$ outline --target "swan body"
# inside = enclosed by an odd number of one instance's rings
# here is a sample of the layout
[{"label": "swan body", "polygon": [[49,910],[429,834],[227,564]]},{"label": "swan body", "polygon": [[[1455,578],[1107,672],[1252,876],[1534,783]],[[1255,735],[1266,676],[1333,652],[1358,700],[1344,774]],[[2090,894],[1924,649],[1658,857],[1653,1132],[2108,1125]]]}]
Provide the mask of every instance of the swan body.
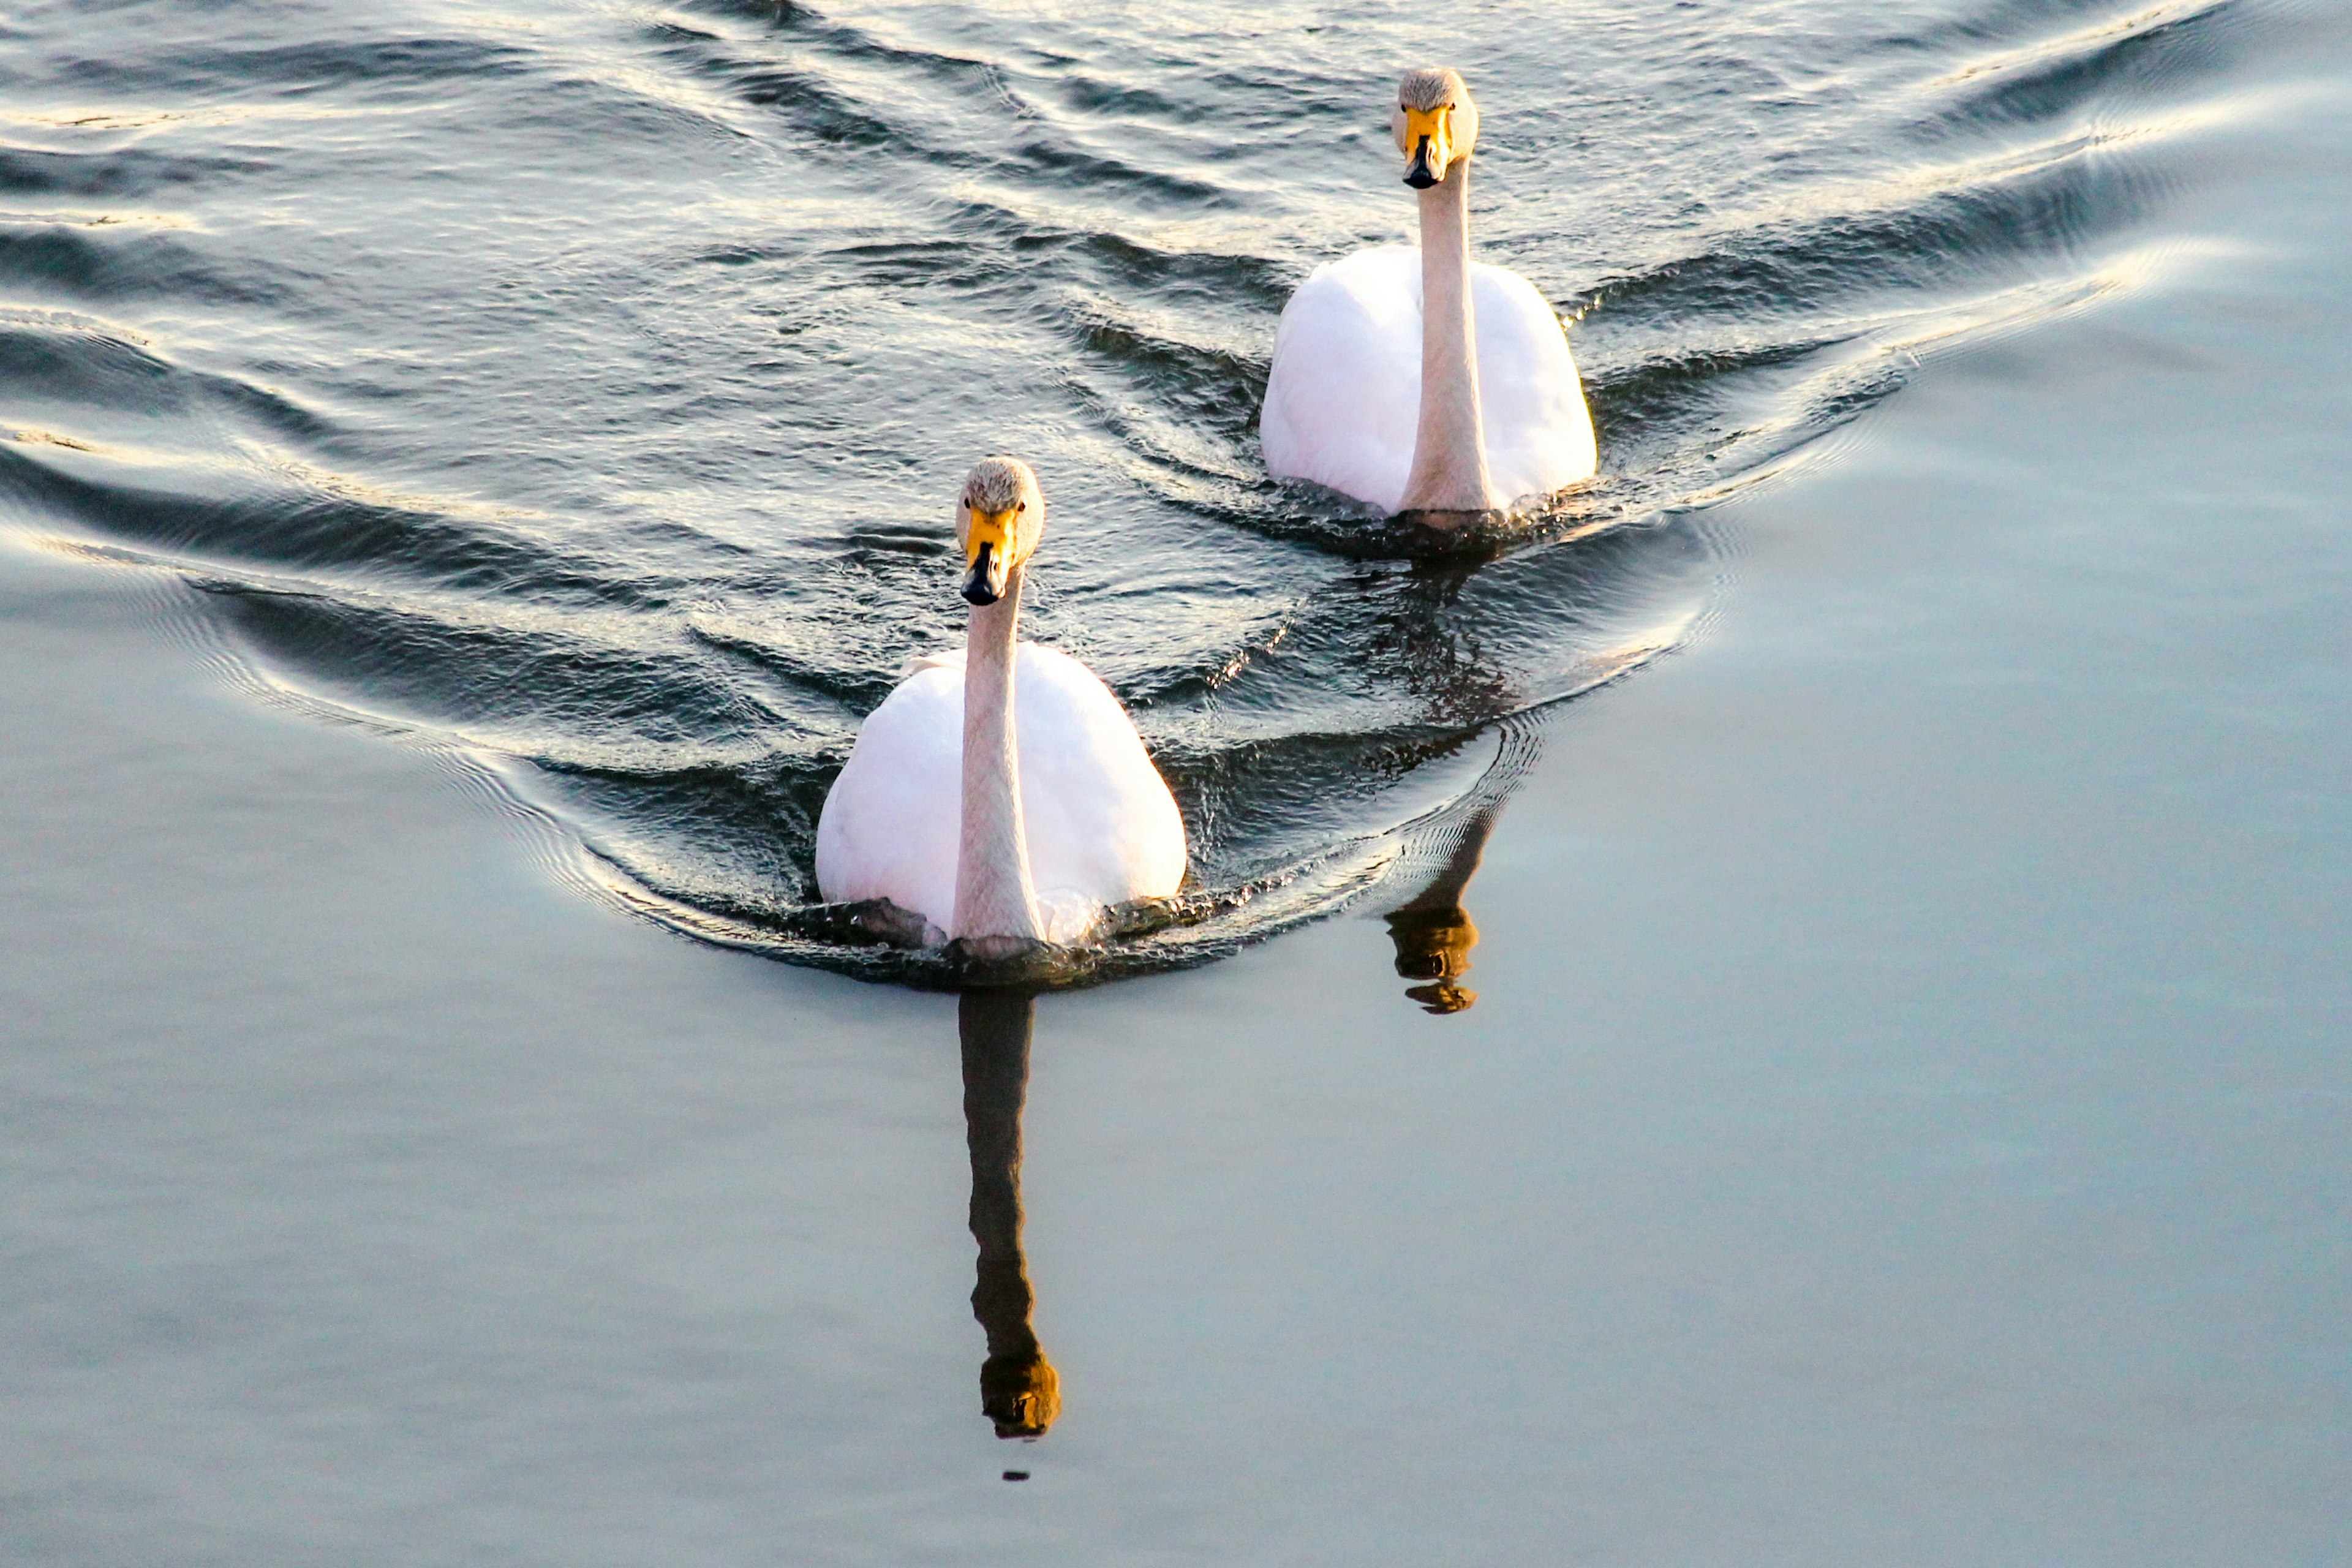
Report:
[{"label": "swan body", "polygon": [[866,720],[820,815],[815,852],[819,889],[829,902],[886,900],[922,921],[927,945],[955,942],[983,961],[1014,956],[1037,943],[1071,947],[1095,939],[1107,908],[1177,892],[1186,871],[1187,847],[1181,815],[1127,713],[1103,682],[1070,656],[1017,639],[1024,568],[1044,528],[1045,502],[1033,473],[1015,459],[992,457],[973,468],[957,511],[967,571],[961,594],[973,607],[965,650],[924,659]]},{"label": "swan body", "polygon": [[1501,519],[1594,474],[1597,454],[1590,416],[1562,323],[1533,285],[1506,269],[1470,261],[1468,186],[1478,113],[1457,73],[1428,68],[1405,74],[1391,126],[1419,205],[1420,246],[1375,247],[1318,268],[1294,294],[1281,319],[1259,428],[1270,473],[1318,482],[1410,521],[1444,531]]},{"label": "swan body", "polygon": [[[1179,811],[1127,713],[1105,684],[1075,658],[1033,642],[1022,642],[1015,665],[1019,786],[1028,858],[1046,942],[1066,946],[1083,942],[1107,906],[1176,892],[1186,865],[1186,840]],[[961,650],[925,658],[867,719],[820,816],[815,866],[823,895],[835,902],[887,899],[945,933],[952,930],[958,870],[966,655]]]},{"label": "swan body", "polygon": [[[1321,484],[1393,514],[1402,510],[1413,458],[1422,395],[1423,261],[1419,247],[1394,245],[1370,248],[1318,268],[1292,296],[1281,317],[1260,427],[1269,471]],[[1471,279],[1477,389],[1486,461],[1496,495],[1509,504],[1546,496],[1593,476],[1597,457],[1594,435],[1567,335],[1548,302],[1528,280],[1504,268],[1473,263]]]}]

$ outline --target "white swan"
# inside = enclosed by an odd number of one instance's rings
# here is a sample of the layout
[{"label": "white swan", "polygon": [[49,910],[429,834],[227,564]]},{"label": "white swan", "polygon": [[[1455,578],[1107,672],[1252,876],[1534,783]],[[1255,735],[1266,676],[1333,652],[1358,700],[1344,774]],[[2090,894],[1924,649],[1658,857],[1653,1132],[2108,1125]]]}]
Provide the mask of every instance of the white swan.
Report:
[{"label": "white swan", "polygon": [[1562,323],[1531,283],[1505,268],[1469,262],[1467,185],[1479,117],[1459,76],[1448,69],[1416,69],[1403,77],[1392,123],[1399,149],[1410,158],[1405,182],[1419,191],[1421,247],[1379,247],[1320,267],[1296,291],[1281,316],[1261,422],[1262,447],[1270,473],[1318,482],[1380,508],[1443,527],[1503,512],[1592,477],[1597,464],[1591,423]]},{"label": "white swan", "polygon": [[848,762],[829,793],[817,826],[816,871],[822,896],[836,903],[885,900],[923,921],[927,946],[960,939],[986,957],[1015,952],[1024,942],[1072,946],[1091,940],[1108,906],[1176,893],[1187,866],[1187,845],[1179,810],[1122,707],[1102,681],[1069,656],[1016,639],[1024,568],[1042,532],[1045,505],[1032,470],[1011,458],[988,458],[971,470],[958,506],[958,534],[966,560],[962,595],[973,605],[965,652],[926,658],[864,722]]}]

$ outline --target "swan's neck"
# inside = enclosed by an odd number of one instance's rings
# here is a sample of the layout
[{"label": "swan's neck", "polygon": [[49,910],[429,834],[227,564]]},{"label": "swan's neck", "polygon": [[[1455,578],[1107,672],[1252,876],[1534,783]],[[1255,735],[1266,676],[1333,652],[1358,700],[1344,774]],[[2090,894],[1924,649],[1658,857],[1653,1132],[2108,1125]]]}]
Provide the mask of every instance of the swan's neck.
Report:
[{"label": "swan's neck", "polygon": [[965,667],[961,834],[952,938],[1044,940],[1030,870],[1021,803],[1014,709],[1018,607],[1024,573],[1017,567],[1010,573],[1003,594],[994,605],[974,608],[971,616]]},{"label": "swan's neck", "polygon": [[1414,455],[1400,511],[1474,512],[1503,508],[1509,499],[1497,497],[1486,467],[1479,399],[1469,258],[1468,216],[1469,157],[1457,160],[1442,181],[1418,193],[1423,291],[1421,397]]}]

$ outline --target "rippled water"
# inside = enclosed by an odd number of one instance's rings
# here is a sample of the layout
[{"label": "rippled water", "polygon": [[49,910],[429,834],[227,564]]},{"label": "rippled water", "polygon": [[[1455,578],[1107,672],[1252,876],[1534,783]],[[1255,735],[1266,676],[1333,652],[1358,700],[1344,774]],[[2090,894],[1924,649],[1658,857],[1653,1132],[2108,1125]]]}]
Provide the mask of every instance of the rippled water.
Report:
[{"label": "rippled water", "polygon": [[[808,913],[814,815],[856,729],[909,659],[961,636],[948,555],[954,488],[975,456],[1008,450],[1037,467],[1053,508],[1027,628],[1087,659],[1133,709],[1192,833],[1195,921],[1124,944],[1103,973],[1195,961],[1429,869],[1490,817],[1533,745],[1522,716],[1630,670],[1716,611],[1736,546],[1708,526],[1706,502],[1775,474],[1945,343],[2027,326],[2125,286],[2161,260],[2140,227],[2181,174],[2164,143],[2209,111],[2214,68],[2267,15],[2242,4],[1513,4],[1465,13],[1405,5],[392,4],[34,5],[0,26],[0,488],[10,520],[59,547],[182,571],[212,591],[261,689],[484,762],[576,835],[603,889],[687,931],[876,975],[938,979],[919,959],[835,945]],[[1488,561],[1385,560],[1380,528],[1263,476],[1254,430],[1276,315],[1318,261],[1411,230],[1384,122],[1399,68],[1432,58],[1462,69],[1484,114],[1473,201],[1476,253],[1522,271],[1570,318],[1601,433],[1602,478],[1517,548]]]}]

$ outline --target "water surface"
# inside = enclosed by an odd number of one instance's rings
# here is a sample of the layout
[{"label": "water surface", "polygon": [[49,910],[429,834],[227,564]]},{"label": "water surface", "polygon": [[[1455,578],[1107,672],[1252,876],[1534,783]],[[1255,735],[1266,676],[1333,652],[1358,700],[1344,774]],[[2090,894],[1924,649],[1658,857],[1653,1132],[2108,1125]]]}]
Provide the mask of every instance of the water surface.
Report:
[{"label": "water surface", "polygon": [[[961,637],[945,554],[956,485],[976,456],[1010,450],[1039,468],[1054,510],[1028,626],[1089,661],[1132,708],[1187,816],[1198,910],[1216,915],[1113,954],[1114,973],[1207,957],[1360,896],[1430,834],[1451,842],[1496,752],[1490,727],[1615,678],[1678,641],[1710,607],[1723,557],[1700,513],[1902,384],[1924,353],[2081,309],[2145,271],[2165,188],[2192,173],[2172,142],[2228,103],[2227,62],[2286,23],[2237,4],[1908,6],[1505,4],[1444,25],[1412,7],[597,5],[34,6],[9,44],[0,270],[0,481],[19,527],[182,571],[211,591],[258,678],[321,709],[485,759],[589,847],[610,893],[700,934],[887,975],[919,961],[836,947],[808,929],[814,818],[856,728],[912,658]],[[1502,561],[1431,565],[1383,559],[1378,525],[1263,477],[1254,430],[1276,314],[1317,262],[1407,234],[1413,217],[1383,131],[1399,65],[1435,50],[1465,71],[1486,110],[1474,204],[1480,254],[1525,272],[1574,324],[1602,439],[1603,477]]]},{"label": "water surface", "polygon": [[[2352,556],[2342,524],[2352,124],[2341,18],[2313,7],[1820,4],[1317,12],[1298,7],[30,6],[0,21],[7,217],[0,231],[0,1559],[64,1565],[960,1563],[2315,1564],[2342,1562],[2352,1449],[2344,911],[2352,896]],[[856,726],[908,657],[957,636],[945,503],[974,451],[1030,455],[1056,502],[1035,627],[1093,659],[1130,703],[1177,785],[1223,917],[1121,954],[1118,984],[985,1005],[909,989],[803,930],[808,820]],[[1486,563],[1387,561],[1321,499],[1258,479],[1250,422],[1280,299],[1316,260],[1404,232],[1381,109],[1399,64],[1442,54],[1482,95],[1476,233],[1570,313],[1603,426],[1605,481],[1524,547]]]}]

